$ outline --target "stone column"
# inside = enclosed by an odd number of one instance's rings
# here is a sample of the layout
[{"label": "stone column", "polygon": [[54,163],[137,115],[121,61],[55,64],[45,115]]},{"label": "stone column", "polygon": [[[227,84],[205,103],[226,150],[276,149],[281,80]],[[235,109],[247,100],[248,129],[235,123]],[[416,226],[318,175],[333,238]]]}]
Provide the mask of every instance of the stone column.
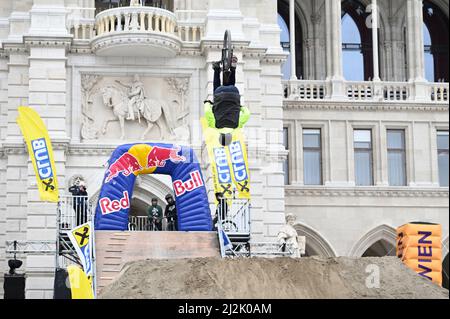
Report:
[{"label": "stone column", "polygon": [[320,33],[323,26],[324,28],[323,22],[323,17],[319,14],[315,14],[311,16],[312,27],[313,29],[313,56],[311,57],[312,61],[312,66],[314,69],[311,73],[312,78],[309,79],[317,80],[321,80],[325,79],[326,75],[326,56],[325,43],[324,39]]},{"label": "stone column", "polygon": [[206,39],[223,40],[224,32],[228,28],[231,32],[233,41],[239,41],[244,39],[243,28],[243,16],[240,9],[240,0],[228,0],[224,2],[223,0],[209,0],[208,12],[206,20]]},{"label": "stone column", "polygon": [[381,81],[379,74],[379,51],[378,30],[379,26],[378,25],[379,10],[378,9],[377,0],[372,0],[372,37],[373,59],[373,81],[377,82]]},{"label": "stone column", "polygon": [[421,81],[425,80],[424,59],[423,25],[423,13],[422,9],[423,5],[422,0],[407,0],[407,18],[406,35],[407,39],[408,71],[408,77],[410,81]]},{"label": "stone column", "polygon": [[64,0],[34,0],[32,8],[30,12],[31,20],[31,25],[29,35],[41,35],[45,34],[48,35],[63,36],[67,35],[66,20],[67,11],[66,13]]},{"label": "stone column", "polygon": [[328,97],[337,100],[341,100],[345,99],[345,87],[343,75],[342,56],[341,18],[341,1],[331,0],[325,0],[326,21],[325,22],[326,30],[327,62],[327,79],[330,83]]},{"label": "stone column", "polygon": [[296,67],[296,41],[295,14],[295,0],[289,0],[289,12],[290,34],[290,48],[291,70],[291,80],[297,80]]},{"label": "stone column", "polygon": [[423,28],[423,0],[407,0],[407,21],[406,32],[407,54],[408,76],[408,80],[413,86],[413,91],[409,99],[419,102],[424,102],[428,101],[432,98],[427,90],[426,80],[425,78],[424,55]]}]

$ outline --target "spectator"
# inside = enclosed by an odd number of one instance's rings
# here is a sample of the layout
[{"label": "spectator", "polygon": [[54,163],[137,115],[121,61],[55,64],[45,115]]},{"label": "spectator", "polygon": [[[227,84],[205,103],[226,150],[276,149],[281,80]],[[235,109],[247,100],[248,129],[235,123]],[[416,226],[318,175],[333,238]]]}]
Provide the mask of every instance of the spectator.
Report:
[{"label": "spectator", "polygon": [[74,185],[69,188],[69,192],[74,196],[72,205],[76,215],[76,226],[82,225],[88,221],[88,195],[86,186],[84,182],[80,181],[78,186]]},{"label": "spectator", "polygon": [[177,213],[176,204],[174,199],[172,195],[168,194],[165,198],[167,202],[167,205],[165,209],[165,218],[167,218],[168,226],[168,231],[178,231],[178,224],[177,217],[178,219]]},{"label": "spectator", "polygon": [[162,224],[163,212],[161,206],[158,205],[158,199],[153,197],[152,201],[152,205],[148,208],[147,212],[149,224],[151,228],[151,230],[156,231],[161,231],[162,229]]}]

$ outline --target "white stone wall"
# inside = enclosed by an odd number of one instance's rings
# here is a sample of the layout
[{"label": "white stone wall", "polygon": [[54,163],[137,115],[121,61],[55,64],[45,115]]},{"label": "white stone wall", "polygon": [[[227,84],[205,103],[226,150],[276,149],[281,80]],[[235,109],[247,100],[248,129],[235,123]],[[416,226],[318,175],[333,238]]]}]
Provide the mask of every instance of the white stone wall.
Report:
[{"label": "white stone wall", "polygon": [[[397,105],[391,103],[388,108],[382,104],[373,104],[369,107],[357,102],[347,103],[335,103],[333,109],[329,109],[326,102],[298,102],[285,104],[284,121],[289,130],[290,144],[290,176],[291,184],[286,189],[286,211],[295,214],[299,223],[305,227],[316,230],[338,255],[350,255],[352,247],[372,229],[382,225],[388,225],[392,230],[407,222],[418,221],[438,223],[443,225],[443,240],[448,236],[448,187],[439,187],[436,141],[437,137],[436,130],[448,129],[448,108],[444,105],[421,108],[419,104]],[[324,181],[324,186],[305,186],[303,180],[303,157],[302,128],[322,128],[322,162]],[[372,129],[373,144],[374,187],[355,187],[353,140],[353,130],[359,128]],[[406,133],[406,158],[408,187],[389,187],[386,142],[386,131],[390,128],[403,128]],[[392,238],[383,237],[392,243]],[[377,238],[372,244],[382,238]],[[346,109],[351,106],[351,110]]]}]

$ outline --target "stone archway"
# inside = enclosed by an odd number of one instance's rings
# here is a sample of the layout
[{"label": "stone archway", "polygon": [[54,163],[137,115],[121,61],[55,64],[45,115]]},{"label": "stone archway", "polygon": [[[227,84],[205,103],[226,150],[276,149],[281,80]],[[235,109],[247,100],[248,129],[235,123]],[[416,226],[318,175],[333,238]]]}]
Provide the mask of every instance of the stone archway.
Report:
[{"label": "stone archway", "polygon": [[377,255],[384,252],[384,255],[395,255],[395,251],[397,234],[396,229],[390,226],[386,225],[381,225],[368,232],[366,235],[365,235],[353,246],[348,255],[354,257],[358,257],[367,256],[373,254]]},{"label": "stone archway", "polygon": [[396,246],[384,239],[378,241],[373,244],[363,253],[362,257],[378,257],[391,256],[395,256],[396,254]]},{"label": "stone archway", "polygon": [[297,224],[293,227],[298,231],[299,236],[306,236],[306,256],[312,256],[317,255],[315,256],[330,257],[336,257],[337,255],[335,251],[329,242],[318,232],[312,228],[303,224]]}]

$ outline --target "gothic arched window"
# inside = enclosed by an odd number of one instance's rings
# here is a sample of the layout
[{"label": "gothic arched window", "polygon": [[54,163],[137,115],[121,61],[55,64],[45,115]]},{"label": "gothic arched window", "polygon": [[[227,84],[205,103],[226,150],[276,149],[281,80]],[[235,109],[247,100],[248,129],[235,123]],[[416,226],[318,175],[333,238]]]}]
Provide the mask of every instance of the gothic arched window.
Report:
[{"label": "gothic arched window", "polygon": [[[289,41],[290,37],[289,12],[289,2],[285,0],[278,0],[278,15],[279,13],[278,23],[282,31],[284,27],[284,35],[282,34],[284,38],[281,40],[283,48],[290,50],[290,46]],[[296,74],[299,79],[303,79],[303,45],[302,47],[303,40],[301,24],[296,14],[295,23],[295,29],[296,51]],[[291,74],[290,68],[288,73],[283,74],[283,78],[286,78],[286,74],[289,74],[289,79]],[[283,43],[283,39],[286,40],[287,37],[287,43]],[[289,66],[293,62],[289,61]]]},{"label": "gothic arched window", "polygon": [[[290,50],[290,40],[289,29],[286,23],[281,15],[278,15],[278,25],[280,26],[281,30],[280,39],[280,43],[283,49],[283,51],[289,54]],[[283,79],[287,80],[290,79],[291,73],[291,59],[289,55],[286,61],[282,66],[282,71]]]},{"label": "gothic arched window", "polygon": [[368,28],[366,24],[369,15],[366,11],[366,7],[362,5],[359,1],[353,0],[344,0],[342,3],[342,36],[343,58],[343,63],[344,75],[347,80],[361,81],[365,80],[366,81],[373,78],[373,63],[372,40],[372,29]]},{"label": "gothic arched window", "polygon": [[448,18],[441,9],[430,1],[424,1],[423,11],[424,23],[425,69],[426,77],[429,81],[434,82],[444,81],[449,82],[449,45],[448,41],[449,35],[449,23]]},{"label": "gothic arched window", "polygon": [[425,23],[423,26],[424,39],[425,55],[424,53],[425,71],[425,77],[428,81],[433,82],[435,81],[434,68],[434,58],[432,53],[431,52],[431,43],[432,45],[431,37],[430,33]]},{"label": "gothic arched window", "polygon": [[346,13],[342,19],[342,32],[343,54],[343,64],[344,76],[346,80],[353,81],[363,81],[365,77],[364,76],[364,62],[363,55],[361,49],[362,45],[360,36],[359,31],[355,22],[351,16]]}]

